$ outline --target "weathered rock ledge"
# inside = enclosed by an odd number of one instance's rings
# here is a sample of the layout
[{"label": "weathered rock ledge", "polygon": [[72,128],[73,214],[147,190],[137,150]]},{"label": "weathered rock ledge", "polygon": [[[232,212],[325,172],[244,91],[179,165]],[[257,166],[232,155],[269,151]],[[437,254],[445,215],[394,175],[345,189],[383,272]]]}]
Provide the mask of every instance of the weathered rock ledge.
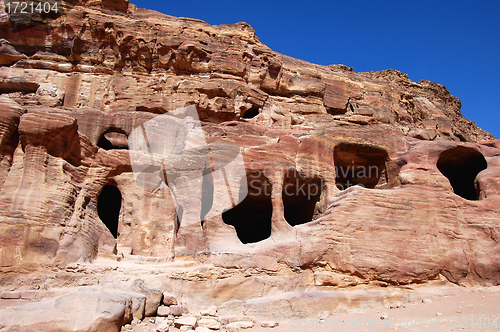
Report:
[{"label": "weathered rock ledge", "polygon": [[[198,20],[174,17],[138,8],[126,1],[63,1],[64,11],[54,16],[19,17],[6,14],[5,0],[0,3],[0,290],[17,294],[36,289],[89,286],[61,300],[76,303],[99,303],[77,329],[116,330],[133,319],[134,297],[105,289],[117,279],[131,283],[138,279],[147,279],[161,292],[170,292],[194,311],[233,300],[255,316],[284,309],[283,318],[298,314],[291,299],[297,297],[311,309],[302,316],[338,309],[324,306],[335,298],[341,303],[383,301],[392,297],[390,289],[404,301],[404,288],[427,283],[445,282],[463,286],[494,286],[500,284],[500,142],[460,114],[460,101],[439,84],[427,81],[414,82],[397,70],[359,73],[344,65],[319,66],[277,53],[261,43],[248,23],[214,26]],[[174,181],[161,180],[152,188],[137,185],[133,160],[149,160],[150,154],[130,149],[128,138],[136,128],[186,107],[194,108],[201,122],[200,132],[210,147],[237,146],[242,157],[248,190],[246,198],[233,209],[213,216],[209,211],[224,211],[222,188],[243,192],[238,181],[230,179],[223,187],[216,180],[187,182],[178,174]],[[42,313],[58,305],[59,298],[48,300],[0,313],[0,317],[14,317],[28,309]],[[194,155],[184,160],[190,168],[197,167],[204,159]],[[30,318],[21,325],[27,330],[44,322]],[[161,165],[179,169],[179,159],[168,159]],[[61,332],[73,323],[60,313]],[[273,306],[261,306],[260,298],[276,298]],[[195,192],[213,197],[208,205]],[[359,297],[341,299],[346,293],[355,294],[359,288]],[[194,216],[203,222],[187,222]]]}]

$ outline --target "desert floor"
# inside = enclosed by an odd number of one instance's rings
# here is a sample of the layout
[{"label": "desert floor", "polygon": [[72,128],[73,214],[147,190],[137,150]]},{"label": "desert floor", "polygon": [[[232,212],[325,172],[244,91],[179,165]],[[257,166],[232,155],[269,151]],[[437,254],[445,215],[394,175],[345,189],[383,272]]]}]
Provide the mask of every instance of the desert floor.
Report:
[{"label": "desert floor", "polygon": [[500,330],[500,286],[487,288],[464,289],[463,293],[456,295],[445,296],[441,298],[426,299],[412,303],[406,303],[398,308],[392,308],[384,307],[366,310],[357,310],[346,313],[324,317],[322,322],[318,319],[293,319],[289,322],[282,323],[277,327],[271,329],[262,327],[258,325],[246,331],[252,332],[263,331],[272,332],[295,331],[299,332],[328,331],[392,331],[397,330],[406,331],[481,331]]}]

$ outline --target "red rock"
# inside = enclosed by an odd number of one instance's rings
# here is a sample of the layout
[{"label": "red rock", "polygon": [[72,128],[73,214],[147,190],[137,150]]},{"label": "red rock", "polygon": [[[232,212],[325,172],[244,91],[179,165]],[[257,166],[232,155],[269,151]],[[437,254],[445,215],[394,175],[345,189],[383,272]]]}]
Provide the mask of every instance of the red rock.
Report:
[{"label": "red rock", "polygon": [[487,141],[479,142],[479,144],[488,146],[498,148],[500,148],[500,140],[489,140],[491,141]]},{"label": "red rock", "polygon": [[[97,282],[130,277],[129,272],[160,275],[161,287],[144,288],[146,316],[155,314],[164,290],[177,296],[165,300],[174,315],[182,315],[186,302],[192,308],[212,306],[236,299],[242,301],[225,316],[237,311],[243,316],[245,300],[294,291],[298,288],[350,287],[357,284],[380,285],[422,283],[441,278],[460,285],[499,285],[500,154],[498,141],[460,114],[461,103],[444,86],[427,81],[413,82],[396,70],[358,73],[343,65],[321,66],[284,56],[263,45],[247,23],[213,26],[198,20],[178,18],[134,7],[127,1],[81,1],[69,11],[44,23],[27,22],[22,30],[17,20],[1,21],[0,72],[0,267],[2,284],[9,285],[13,275],[22,274],[26,284],[41,284],[35,270],[58,274],[49,282],[56,286],[77,283],[87,269],[97,269],[102,258],[123,262],[116,271],[108,266],[96,274]],[[181,176],[181,170],[200,171],[204,154],[165,159],[160,170],[178,172],[176,180],[162,182],[161,176],[147,181],[153,188],[138,187],[133,171],[133,159],[151,165],[151,154],[130,150],[128,139],[134,129],[163,114],[170,115],[189,104],[197,110],[205,140],[212,146],[232,144],[240,149],[247,177],[248,194],[233,210],[208,218],[201,198],[193,194],[196,188],[213,193],[212,208],[224,206],[227,188],[239,190],[242,184],[232,180],[223,185],[221,178],[190,182]],[[314,303],[300,314],[315,316],[332,297],[306,294],[291,302]],[[277,307],[287,317],[297,312],[284,297],[264,307],[249,301],[251,311],[258,313]],[[111,203],[101,203],[108,197],[118,202],[111,221],[103,213]],[[59,275],[78,261],[89,265],[81,270],[70,269],[71,282]],[[105,186],[115,187],[114,194],[102,194]],[[181,222],[187,214],[197,220],[191,223]]]},{"label": "red rock", "polygon": [[166,306],[178,305],[177,304],[177,298],[173,295],[169,293],[165,292],[164,291],[163,296],[162,303]]}]

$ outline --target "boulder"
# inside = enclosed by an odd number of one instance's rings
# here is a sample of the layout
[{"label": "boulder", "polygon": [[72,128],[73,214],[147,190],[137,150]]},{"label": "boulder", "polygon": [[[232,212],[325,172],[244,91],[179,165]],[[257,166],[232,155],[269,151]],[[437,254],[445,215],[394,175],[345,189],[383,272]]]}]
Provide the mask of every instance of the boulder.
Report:
[{"label": "boulder", "polygon": [[215,319],[209,318],[202,318],[197,321],[198,326],[205,327],[212,330],[218,330],[221,328],[221,324]]},{"label": "boulder", "polygon": [[234,329],[248,329],[254,327],[255,323],[254,325],[253,321],[236,321],[238,322],[234,322],[227,325],[227,327],[229,330]]},{"label": "boulder", "polygon": [[177,298],[173,295],[169,293],[165,292],[163,294],[163,304],[166,306],[170,306],[179,304],[178,303]]},{"label": "boulder", "polygon": [[170,315],[171,313],[170,307],[164,306],[159,306],[157,310],[157,316],[164,317],[166,317]]},{"label": "boulder", "polygon": [[168,332],[169,330],[170,325],[171,327],[171,322],[167,320],[165,320],[159,324],[156,328],[156,332]]},{"label": "boulder", "polygon": [[217,316],[217,306],[211,306],[205,309],[200,311],[200,314],[203,316],[209,316],[213,317]]},{"label": "boulder", "polygon": [[179,305],[174,305],[170,306],[170,313],[174,316],[180,316],[184,313],[183,306]]},{"label": "boulder", "polygon": [[123,325],[132,321],[131,307],[132,303],[131,298],[119,293],[93,288],[82,288],[68,294],[53,298],[48,298],[41,301],[27,304],[11,309],[0,310],[0,329],[12,331],[17,330],[28,331],[71,331],[75,332],[84,331],[119,331]]},{"label": "boulder", "polygon": [[20,299],[21,297],[21,292],[19,291],[3,291],[5,292],[1,292],[0,297],[2,299]]},{"label": "boulder", "polygon": [[273,328],[279,326],[279,322],[275,321],[263,321],[265,322],[261,322],[261,327],[268,328]]},{"label": "boulder", "polygon": [[176,318],[174,321],[174,325],[179,328],[182,326],[186,326],[192,329],[193,329],[196,327],[197,323],[197,318],[192,316],[186,316],[184,317]]},{"label": "boulder", "polygon": [[155,289],[151,289],[147,287],[143,280],[138,279],[133,282],[131,286],[131,290],[142,294],[146,297],[146,301],[145,305],[144,312],[145,317],[152,317],[157,315],[157,310],[162,300],[163,292],[160,290]]}]

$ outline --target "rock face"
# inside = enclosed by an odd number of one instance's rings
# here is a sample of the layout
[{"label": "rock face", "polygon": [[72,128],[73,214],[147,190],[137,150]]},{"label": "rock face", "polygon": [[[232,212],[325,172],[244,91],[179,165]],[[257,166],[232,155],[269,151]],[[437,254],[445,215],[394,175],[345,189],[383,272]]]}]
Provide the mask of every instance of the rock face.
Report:
[{"label": "rock face", "polygon": [[[126,1],[63,1],[66,10],[53,17],[18,19],[6,13],[4,0],[0,2],[0,242],[0,272],[33,273],[41,269],[64,269],[76,262],[90,263],[101,257],[133,264],[147,259],[174,262],[192,260],[221,272],[212,276],[201,272],[194,278],[170,274],[171,280],[204,281],[206,286],[196,301],[219,305],[231,299],[244,301],[277,285],[231,278],[233,271],[251,271],[258,276],[288,276],[288,284],[328,289],[374,283],[395,285],[425,282],[441,278],[460,285],[496,285],[500,283],[500,144],[491,135],[460,115],[460,101],[439,84],[427,81],[413,82],[396,70],[358,73],[343,65],[319,66],[278,54],[261,43],[247,23],[213,26],[195,19],[177,18],[136,7]],[[235,195],[243,201],[224,213],[207,217],[224,199],[219,188],[238,189],[241,183],[232,180],[221,185],[217,180],[184,182],[179,174],[173,181],[160,180],[154,187],[138,187],[130,156],[148,161],[148,154],[130,150],[128,136],[147,122],[186,107],[194,108],[201,123],[202,136],[211,147],[233,144],[240,149],[246,175]],[[156,312],[163,290],[180,296],[173,287],[155,291],[156,300],[146,305],[146,314]],[[238,280],[239,290],[222,292],[225,280]],[[161,162],[162,171],[178,162],[172,159]],[[200,189],[209,202],[191,193]],[[188,214],[199,218],[197,222],[186,222]],[[209,290],[211,278],[217,279],[217,286]],[[194,156],[184,164],[193,167]]]}]

